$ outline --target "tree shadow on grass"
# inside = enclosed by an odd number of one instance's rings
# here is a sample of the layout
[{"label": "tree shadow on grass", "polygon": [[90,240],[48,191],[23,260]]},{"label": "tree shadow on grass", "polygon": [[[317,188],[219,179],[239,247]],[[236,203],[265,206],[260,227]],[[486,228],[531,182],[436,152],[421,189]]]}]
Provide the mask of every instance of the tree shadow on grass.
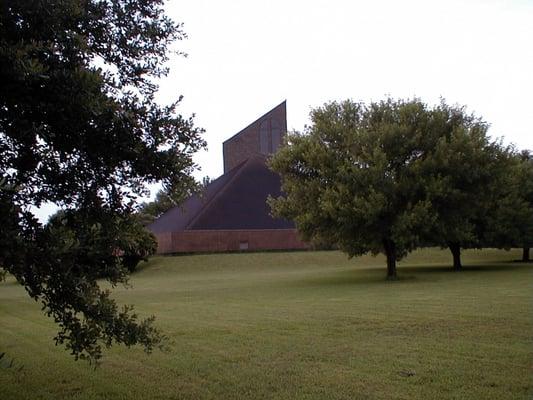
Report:
[{"label": "tree shadow on grass", "polygon": [[374,267],[355,267],[352,269],[325,273],[321,276],[316,276],[295,280],[290,283],[291,286],[301,287],[318,286],[356,286],[360,285],[365,286],[395,285],[404,283],[423,282],[433,282],[439,280],[443,277],[450,276],[459,277],[463,275],[469,275],[473,273],[525,270],[533,270],[532,264],[515,263],[511,261],[507,262],[486,262],[478,264],[470,264],[464,265],[462,271],[455,271],[451,265],[436,264],[434,265],[410,265],[398,267],[398,279],[391,281],[386,279],[386,270],[385,266],[381,269]]},{"label": "tree shadow on grass", "polygon": [[366,268],[356,269],[351,270],[326,273],[320,276],[317,276],[302,278],[289,282],[289,285],[295,287],[310,287],[315,286],[319,287],[326,286],[373,286],[401,284],[407,282],[412,282],[418,278],[414,276],[400,275],[397,280],[387,280],[385,274],[386,271],[384,267],[383,271],[375,269]]},{"label": "tree shadow on grass", "polygon": [[430,273],[455,273],[453,274],[469,273],[479,271],[497,271],[524,270],[531,269],[532,264],[522,263],[516,263],[512,261],[495,261],[493,262],[489,262],[466,264],[463,265],[463,269],[459,271],[455,271],[451,265],[414,265],[400,266],[398,269],[399,273],[404,272],[421,273],[419,274]]}]

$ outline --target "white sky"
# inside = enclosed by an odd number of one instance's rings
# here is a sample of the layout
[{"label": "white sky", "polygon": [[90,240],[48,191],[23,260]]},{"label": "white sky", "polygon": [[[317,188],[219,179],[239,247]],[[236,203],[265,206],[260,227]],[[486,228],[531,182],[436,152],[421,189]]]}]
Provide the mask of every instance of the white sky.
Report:
[{"label": "white sky", "polygon": [[170,73],[161,86],[161,101],[170,101],[183,93],[184,99],[179,111],[185,114],[195,113],[197,125],[205,128],[208,151],[195,157],[202,170],[196,176],[218,177],[223,172],[221,143],[286,98],[289,129],[301,130],[307,122],[310,109],[332,100],[379,100],[388,96],[405,98],[416,96],[429,103],[436,103],[441,95],[450,103],[462,104],[492,124],[490,134],[520,148],[533,148],[533,0],[499,1],[439,1],[349,0],[269,1],[245,0],[222,1],[208,0],[169,0],[166,6],[171,17],[183,23],[189,38],[176,46],[189,54],[188,58],[173,58],[169,64]]},{"label": "white sky", "polygon": [[[520,149],[533,147],[533,0],[450,0],[446,1],[386,0],[272,0],[268,1],[248,0],[168,0],[167,11],[172,18],[183,23],[189,38],[176,44],[176,48],[189,53],[187,58],[173,57],[169,63],[170,75],[161,82],[159,102],[170,102],[184,95],[179,112],[185,115],[196,114],[195,123],[204,129],[209,151],[198,154],[195,160],[202,169],[195,176],[216,178],[223,173],[222,142],[286,99],[289,129],[301,130],[307,122],[310,109],[329,101],[349,98],[359,101],[381,100],[387,96],[406,98],[416,96],[429,103],[436,103],[441,95],[449,102],[463,105],[492,124],[490,134],[494,137],[504,136],[504,143],[513,143]],[[44,207],[37,213],[43,222],[54,207]]]}]

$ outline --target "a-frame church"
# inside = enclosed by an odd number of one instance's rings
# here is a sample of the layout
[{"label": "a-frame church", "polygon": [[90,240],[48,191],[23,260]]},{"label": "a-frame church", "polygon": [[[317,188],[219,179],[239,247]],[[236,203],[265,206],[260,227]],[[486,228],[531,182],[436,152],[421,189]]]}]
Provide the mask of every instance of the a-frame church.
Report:
[{"label": "a-frame church", "polygon": [[148,226],[158,239],[158,253],[246,251],[256,250],[306,249],[308,245],[300,240],[293,222],[272,217],[266,201],[269,195],[276,197],[281,194],[280,177],[266,167],[267,157],[277,151],[287,131],[286,102],[283,102],[232,137],[223,143],[224,174],[210,183],[201,195],[194,195],[187,199],[182,205],[172,208]]}]

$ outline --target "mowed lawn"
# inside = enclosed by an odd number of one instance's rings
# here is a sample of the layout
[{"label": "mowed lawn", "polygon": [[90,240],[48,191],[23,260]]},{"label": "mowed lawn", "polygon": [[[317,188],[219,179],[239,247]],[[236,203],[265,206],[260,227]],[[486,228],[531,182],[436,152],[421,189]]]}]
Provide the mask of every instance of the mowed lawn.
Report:
[{"label": "mowed lawn", "polygon": [[6,351],[23,370],[0,368],[0,399],[508,399],[531,399],[533,395],[533,264],[512,263],[520,255],[518,251],[469,251],[464,253],[465,272],[451,272],[449,252],[430,249],[416,252],[399,264],[400,281],[386,282],[384,258],[367,256],[350,260],[340,252],[299,252],[201,255],[154,258],[131,278],[132,289],[117,288],[114,296],[122,303],[134,303],[141,316],[156,314],[158,324],[170,338],[168,351],[146,355],[142,350],[114,347],[105,353],[101,366],[95,370],[85,362],[75,362],[63,348],[54,346],[55,326],[10,278],[0,285],[0,351]]}]

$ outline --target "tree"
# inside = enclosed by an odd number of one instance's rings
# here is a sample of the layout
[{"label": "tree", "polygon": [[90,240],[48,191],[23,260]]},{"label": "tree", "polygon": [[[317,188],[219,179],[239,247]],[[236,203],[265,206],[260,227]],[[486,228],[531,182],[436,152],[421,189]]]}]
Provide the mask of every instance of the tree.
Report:
[{"label": "tree", "polygon": [[[288,143],[271,161],[271,168],[280,174],[286,195],[270,201],[274,214],[293,220],[305,239],[337,245],[351,256],[371,252],[384,252],[387,258],[387,277],[396,277],[396,260],[420,245],[438,245],[451,248],[455,269],[461,269],[460,247],[483,247],[496,241],[509,243],[510,238],[519,235],[518,230],[505,229],[525,215],[524,202],[517,197],[513,183],[513,151],[487,136],[488,124],[474,115],[467,114],[464,107],[446,105],[444,100],[432,109],[418,100],[406,101],[389,99],[369,106],[348,101],[328,104],[311,112],[312,124],[303,135],[297,133],[289,135]],[[506,211],[506,224],[497,223],[497,218],[502,219]]]},{"label": "tree", "polygon": [[311,112],[312,125],[303,134],[295,133],[288,135],[288,143],[271,159],[270,167],[281,176],[284,195],[276,199],[269,199],[274,215],[294,220],[298,229],[306,240],[328,242],[337,246],[352,256],[369,252],[376,253],[383,252],[387,259],[387,278],[396,279],[396,261],[418,246],[429,231],[435,220],[436,215],[426,194],[420,172],[427,154],[435,143],[429,128],[430,114],[426,105],[417,100],[407,101],[389,99],[381,102],[366,105],[349,101],[329,103]]},{"label": "tree", "polygon": [[146,202],[141,205],[137,214],[139,221],[145,226],[150,224],[165,212],[175,206],[176,204],[171,195],[171,194],[164,190],[159,190],[156,194],[155,199],[150,202]]},{"label": "tree", "polygon": [[503,146],[499,140],[491,140],[487,134],[488,124],[476,116],[466,113],[464,107],[450,107],[443,102],[433,110],[434,121],[432,128],[439,138],[425,164],[423,175],[431,178],[427,183],[428,197],[431,201],[437,216],[431,235],[430,243],[449,248],[452,254],[454,271],[462,270],[461,255],[461,248],[477,248],[490,247],[507,248],[521,246],[531,237],[533,218],[531,203],[532,194],[531,171],[524,155],[519,156],[512,146]]},{"label": "tree", "polygon": [[498,141],[491,140],[487,134],[489,124],[472,114],[467,114],[464,107],[450,106],[443,101],[431,111],[431,133],[435,141],[433,148],[427,155],[421,173],[424,178],[425,189],[436,216],[428,241],[431,244],[449,248],[452,254],[454,270],[461,270],[461,248],[484,248],[491,240],[491,235],[509,236],[502,226],[491,221],[499,210],[509,209],[502,200],[506,197],[512,199],[508,177],[511,176],[512,149],[503,147]]},{"label": "tree", "polygon": [[519,193],[521,193],[523,199],[527,202],[529,210],[528,214],[526,214],[525,218],[520,219],[522,227],[522,238],[519,242],[522,246],[523,251],[522,254],[522,261],[527,262],[531,261],[530,256],[530,249],[533,244],[533,154],[527,150],[521,152],[522,166],[522,174],[517,175],[521,178],[520,183],[520,188]]},{"label": "tree", "polygon": [[[148,351],[161,344],[162,336],[152,323],[152,317],[140,322],[129,306],[120,311],[107,290],[101,290],[96,279],[103,274],[114,286],[127,280],[121,259],[116,252],[126,240],[120,224],[132,213],[136,197],[146,193],[146,184],[161,181],[165,188],[177,193],[187,191],[194,183],[192,154],[206,145],[201,137],[202,130],[195,127],[191,118],[184,118],[175,112],[180,99],[167,107],[155,103],[156,79],[168,73],[163,64],[167,59],[169,44],[185,37],[181,26],[164,15],[162,0],[4,0],[0,9],[0,167],[0,265],[21,283],[32,298],[42,303],[44,312],[59,324],[60,330],[55,343],[65,344],[74,356],[96,361],[101,355],[101,345],[109,346],[114,342],[130,345],[141,344]],[[32,207],[38,207],[45,202],[52,202],[74,214],[77,226],[42,226],[32,213]]]},{"label": "tree", "polygon": [[[149,256],[155,254],[157,247],[157,241],[154,235],[143,226],[136,214],[115,215],[114,225],[120,234],[113,237],[107,237],[110,229],[102,229],[101,225],[92,226],[90,230],[93,238],[90,246],[86,246],[89,251],[94,251],[101,245],[105,246],[101,253],[112,259],[104,263],[113,264],[112,258],[119,257],[123,267],[130,273],[134,272],[140,261],[147,261]],[[68,253],[78,252],[78,247],[85,245],[78,238],[86,237],[88,233],[84,223],[84,216],[75,210],[60,210],[50,217],[45,228],[50,232],[51,240],[58,241],[69,247]],[[105,270],[95,269],[101,273],[100,278],[108,277]],[[111,242],[117,247],[107,249]],[[124,275],[125,280],[126,271],[119,271]],[[63,258],[65,254],[64,248],[59,253],[63,252]],[[115,242],[115,238],[121,239]],[[69,268],[75,268],[72,264]]]},{"label": "tree", "polygon": [[131,273],[135,271],[140,261],[148,261],[148,257],[154,255],[157,249],[157,241],[155,236],[149,231],[135,218],[129,218],[123,221],[124,229],[127,233],[124,243],[120,245],[120,249],[123,253],[121,254],[123,266]]},{"label": "tree", "polygon": [[520,153],[521,167],[517,175],[519,178],[519,194],[525,201],[528,207],[528,212],[518,221],[521,228],[520,237],[517,243],[523,247],[523,251],[522,262],[530,262],[530,249],[533,245],[533,155],[529,150],[525,150]]},{"label": "tree", "polygon": [[493,247],[504,248],[519,247],[523,249],[522,261],[529,261],[529,248],[533,240],[533,163],[527,150],[520,153],[513,152],[507,161],[507,166],[504,176],[499,180],[498,191],[499,195],[494,206],[494,212],[489,215],[486,239],[487,244]]}]

